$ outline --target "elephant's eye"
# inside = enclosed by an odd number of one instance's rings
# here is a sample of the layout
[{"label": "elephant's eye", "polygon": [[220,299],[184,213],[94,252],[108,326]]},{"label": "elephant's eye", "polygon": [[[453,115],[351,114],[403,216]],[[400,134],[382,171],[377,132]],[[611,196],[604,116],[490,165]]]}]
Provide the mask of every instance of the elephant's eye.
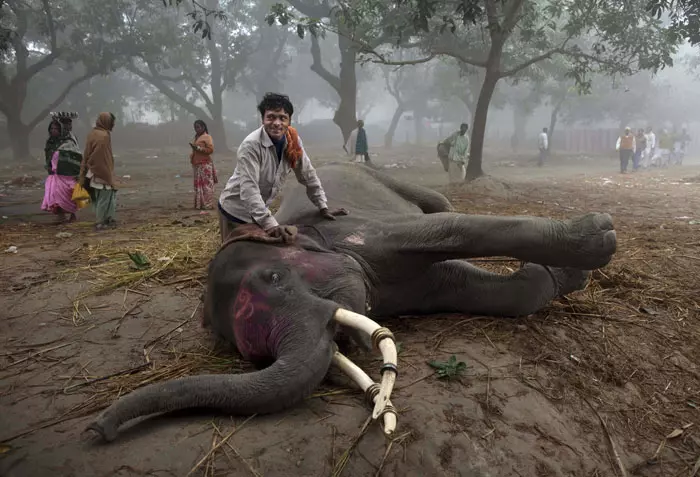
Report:
[{"label": "elephant's eye", "polygon": [[280,277],[278,273],[274,272],[271,275],[271,279],[272,283],[278,283],[280,279]]}]

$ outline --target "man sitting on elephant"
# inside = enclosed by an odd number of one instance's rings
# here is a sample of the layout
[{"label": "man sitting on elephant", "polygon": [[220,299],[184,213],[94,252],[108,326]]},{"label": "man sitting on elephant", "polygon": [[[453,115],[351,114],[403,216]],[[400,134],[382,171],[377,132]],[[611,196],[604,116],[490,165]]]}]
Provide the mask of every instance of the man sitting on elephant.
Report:
[{"label": "man sitting on elephant", "polygon": [[221,237],[223,242],[234,227],[241,224],[256,223],[272,237],[280,237],[286,242],[294,241],[295,229],[279,224],[270,212],[269,207],[281,190],[290,171],[294,171],[298,182],[306,187],[307,196],[320,211],[321,216],[329,220],[335,220],[335,215],[346,215],[346,210],[329,211],[323,187],[296,131],[290,124],[293,113],[293,106],[288,96],[274,93],[267,93],[258,106],[262,119],[262,126],[246,137],[239,147],[237,153],[238,160],[234,172],[220,196],[219,203]]}]

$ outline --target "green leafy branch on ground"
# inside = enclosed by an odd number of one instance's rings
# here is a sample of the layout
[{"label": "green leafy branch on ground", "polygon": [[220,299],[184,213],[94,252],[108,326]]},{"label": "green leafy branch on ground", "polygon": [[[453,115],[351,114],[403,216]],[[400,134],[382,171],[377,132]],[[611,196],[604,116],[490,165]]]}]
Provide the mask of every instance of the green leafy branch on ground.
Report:
[{"label": "green leafy branch on ground", "polygon": [[429,361],[428,363],[432,368],[436,369],[436,373],[439,379],[452,380],[461,377],[467,368],[467,364],[462,361],[458,362],[456,356],[452,354],[447,362]]}]

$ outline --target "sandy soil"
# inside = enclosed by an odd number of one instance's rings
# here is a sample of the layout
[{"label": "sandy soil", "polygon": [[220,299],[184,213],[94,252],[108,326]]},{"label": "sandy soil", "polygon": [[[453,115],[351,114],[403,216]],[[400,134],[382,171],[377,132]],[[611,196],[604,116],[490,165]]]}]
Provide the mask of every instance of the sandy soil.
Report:
[{"label": "sandy soil", "polygon": [[[596,274],[586,290],[557,301],[536,315],[513,320],[458,316],[402,317],[385,321],[401,341],[400,375],[393,401],[401,411],[396,440],[387,442],[376,424],[363,428],[369,413],[361,398],[334,373],[319,392],[294,409],[273,416],[232,417],[206,413],[187,413],[149,419],[126,431],[111,445],[96,445],[80,434],[96,412],[121,394],[149,380],[201,372],[241,372],[251,369],[199,327],[198,318],[204,268],[214,246],[215,217],[191,211],[191,173],[180,155],[166,150],[120,155],[117,173],[130,176],[119,196],[120,229],[95,234],[86,210],[77,224],[56,227],[38,208],[42,193],[38,165],[2,169],[0,250],[16,245],[18,252],[0,254],[0,476],[184,476],[202,461],[192,475],[344,476],[603,476],[628,474],[648,476],[689,475],[700,454],[698,434],[700,397],[699,307],[700,223],[700,184],[697,164],[620,176],[614,159],[569,157],[541,169],[526,161],[493,160],[487,171],[494,176],[467,186],[447,187],[442,170],[429,149],[385,151],[374,160],[394,175],[440,189],[462,212],[567,217],[590,211],[607,211],[615,218],[620,246],[612,265]],[[155,266],[119,288],[114,283],[129,273],[125,251],[144,250]],[[453,381],[438,380],[427,360],[445,361],[453,355],[468,365],[465,374]],[[353,352],[350,356],[377,380],[377,356]],[[229,157],[216,159],[222,183],[233,168]],[[316,150],[317,163],[340,158],[337,154]],[[208,459],[211,447],[235,430],[235,434]],[[492,262],[483,265],[504,270],[518,263]]]}]

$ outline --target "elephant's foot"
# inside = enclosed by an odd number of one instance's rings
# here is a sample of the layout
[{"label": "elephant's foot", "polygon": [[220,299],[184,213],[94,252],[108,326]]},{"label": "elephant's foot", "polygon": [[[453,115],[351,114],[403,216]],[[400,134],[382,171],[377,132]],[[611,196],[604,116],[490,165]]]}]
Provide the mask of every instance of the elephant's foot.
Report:
[{"label": "elephant's foot", "polygon": [[[567,252],[567,266],[584,270],[593,270],[604,266],[608,264],[616,250],[616,233],[613,226],[612,217],[608,214],[596,214],[592,213],[562,222],[563,227],[563,238],[566,244],[565,248]],[[554,249],[560,248],[554,244]]]},{"label": "elephant's foot", "polygon": [[555,296],[560,297],[564,296],[575,291],[581,290],[585,288],[591,271],[570,268],[546,267],[538,264],[528,263],[523,266],[522,272],[529,274],[542,274],[543,271],[546,271],[554,282],[556,289]]}]

